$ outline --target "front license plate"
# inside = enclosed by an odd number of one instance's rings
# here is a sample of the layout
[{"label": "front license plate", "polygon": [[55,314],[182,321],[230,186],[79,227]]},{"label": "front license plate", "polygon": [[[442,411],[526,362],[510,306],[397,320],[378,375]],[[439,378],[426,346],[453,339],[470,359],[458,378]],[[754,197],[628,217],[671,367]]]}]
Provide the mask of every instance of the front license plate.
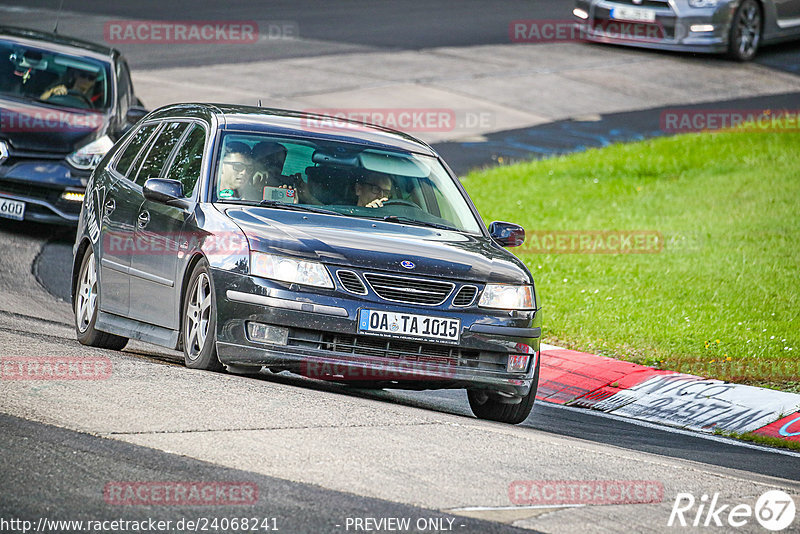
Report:
[{"label": "front license plate", "polygon": [[611,19],[640,22],[654,22],[656,18],[656,11],[648,9],[631,7],[616,7],[611,10]]},{"label": "front license plate", "polygon": [[362,333],[382,335],[412,337],[440,341],[458,342],[460,335],[460,319],[438,317],[362,309],[359,314],[358,331]]},{"label": "front license plate", "polygon": [[8,199],[0,197],[0,217],[18,220],[23,220],[24,216],[25,206],[24,202]]}]

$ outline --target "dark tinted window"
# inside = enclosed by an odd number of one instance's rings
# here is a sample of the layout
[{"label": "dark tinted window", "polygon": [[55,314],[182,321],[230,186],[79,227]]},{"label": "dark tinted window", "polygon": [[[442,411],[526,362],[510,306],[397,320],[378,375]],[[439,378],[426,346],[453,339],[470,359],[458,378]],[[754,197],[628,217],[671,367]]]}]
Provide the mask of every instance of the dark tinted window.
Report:
[{"label": "dark tinted window", "polygon": [[118,160],[116,166],[116,170],[123,175],[127,175],[129,170],[137,155],[159,124],[151,124],[142,127],[135,133],[132,139]]},{"label": "dark tinted window", "polygon": [[152,142],[148,153],[139,169],[137,176],[135,180],[138,185],[143,185],[147,179],[161,177],[161,172],[169,156],[188,124],[185,122],[175,122],[167,124],[159,133],[156,139]]},{"label": "dark tinted window", "polygon": [[164,177],[180,181],[183,185],[184,197],[188,198],[191,197],[201,171],[202,161],[205,142],[205,133],[203,128],[194,124],[191,130],[177,151],[172,164]]}]

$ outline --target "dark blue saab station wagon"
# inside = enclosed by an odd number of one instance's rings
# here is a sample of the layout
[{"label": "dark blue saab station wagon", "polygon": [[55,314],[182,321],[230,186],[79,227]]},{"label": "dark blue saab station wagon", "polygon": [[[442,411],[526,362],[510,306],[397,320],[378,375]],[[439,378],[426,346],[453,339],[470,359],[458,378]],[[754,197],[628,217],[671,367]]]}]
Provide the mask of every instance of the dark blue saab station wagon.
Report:
[{"label": "dark blue saab station wagon", "polygon": [[78,341],[87,345],[121,350],[130,337],[183,351],[187,367],[246,374],[285,371],[365,388],[466,388],[471,408],[479,418],[520,423],[530,414],[538,383],[541,315],[532,276],[524,264],[504,248],[524,242],[524,229],[510,223],[494,222],[487,229],[457,178],[429,146],[401,132],[355,122],[283,110],[208,104],[179,104],[153,111],[113,146],[91,176],[81,213],[74,251],[72,290]]}]

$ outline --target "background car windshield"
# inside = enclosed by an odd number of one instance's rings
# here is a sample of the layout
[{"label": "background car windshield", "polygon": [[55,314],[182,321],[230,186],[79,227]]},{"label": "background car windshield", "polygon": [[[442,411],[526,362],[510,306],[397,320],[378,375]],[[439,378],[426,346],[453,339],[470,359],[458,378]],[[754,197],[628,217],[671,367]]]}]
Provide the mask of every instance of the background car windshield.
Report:
[{"label": "background car windshield", "polygon": [[442,225],[467,233],[480,233],[480,226],[467,201],[451,177],[436,158],[404,152],[389,151],[361,145],[316,140],[312,141],[230,133],[224,136],[217,171],[215,194],[219,201],[251,203],[266,201],[322,207],[348,216],[396,219],[401,222]]},{"label": "background car windshield", "polygon": [[38,48],[34,48],[9,41],[0,41],[0,95],[14,98],[44,101],[53,106],[95,110],[104,110],[108,108],[110,92],[108,66],[104,63],[77,56],[73,56]]}]

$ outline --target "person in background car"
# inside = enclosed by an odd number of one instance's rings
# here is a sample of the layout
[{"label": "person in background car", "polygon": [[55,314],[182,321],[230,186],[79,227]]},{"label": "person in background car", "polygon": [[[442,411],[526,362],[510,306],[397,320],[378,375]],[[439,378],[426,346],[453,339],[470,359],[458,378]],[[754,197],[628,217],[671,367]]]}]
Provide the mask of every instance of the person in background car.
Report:
[{"label": "person in background car", "polygon": [[94,74],[88,71],[72,68],[67,70],[67,81],[64,83],[60,83],[44,91],[40,97],[41,100],[47,100],[55,96],[64,96],[71,92],[77,93],[91,106],[88,107],[94,107],[95,103],[101,98],[100,94],[94,94],[94,89],[96,78]]}]

